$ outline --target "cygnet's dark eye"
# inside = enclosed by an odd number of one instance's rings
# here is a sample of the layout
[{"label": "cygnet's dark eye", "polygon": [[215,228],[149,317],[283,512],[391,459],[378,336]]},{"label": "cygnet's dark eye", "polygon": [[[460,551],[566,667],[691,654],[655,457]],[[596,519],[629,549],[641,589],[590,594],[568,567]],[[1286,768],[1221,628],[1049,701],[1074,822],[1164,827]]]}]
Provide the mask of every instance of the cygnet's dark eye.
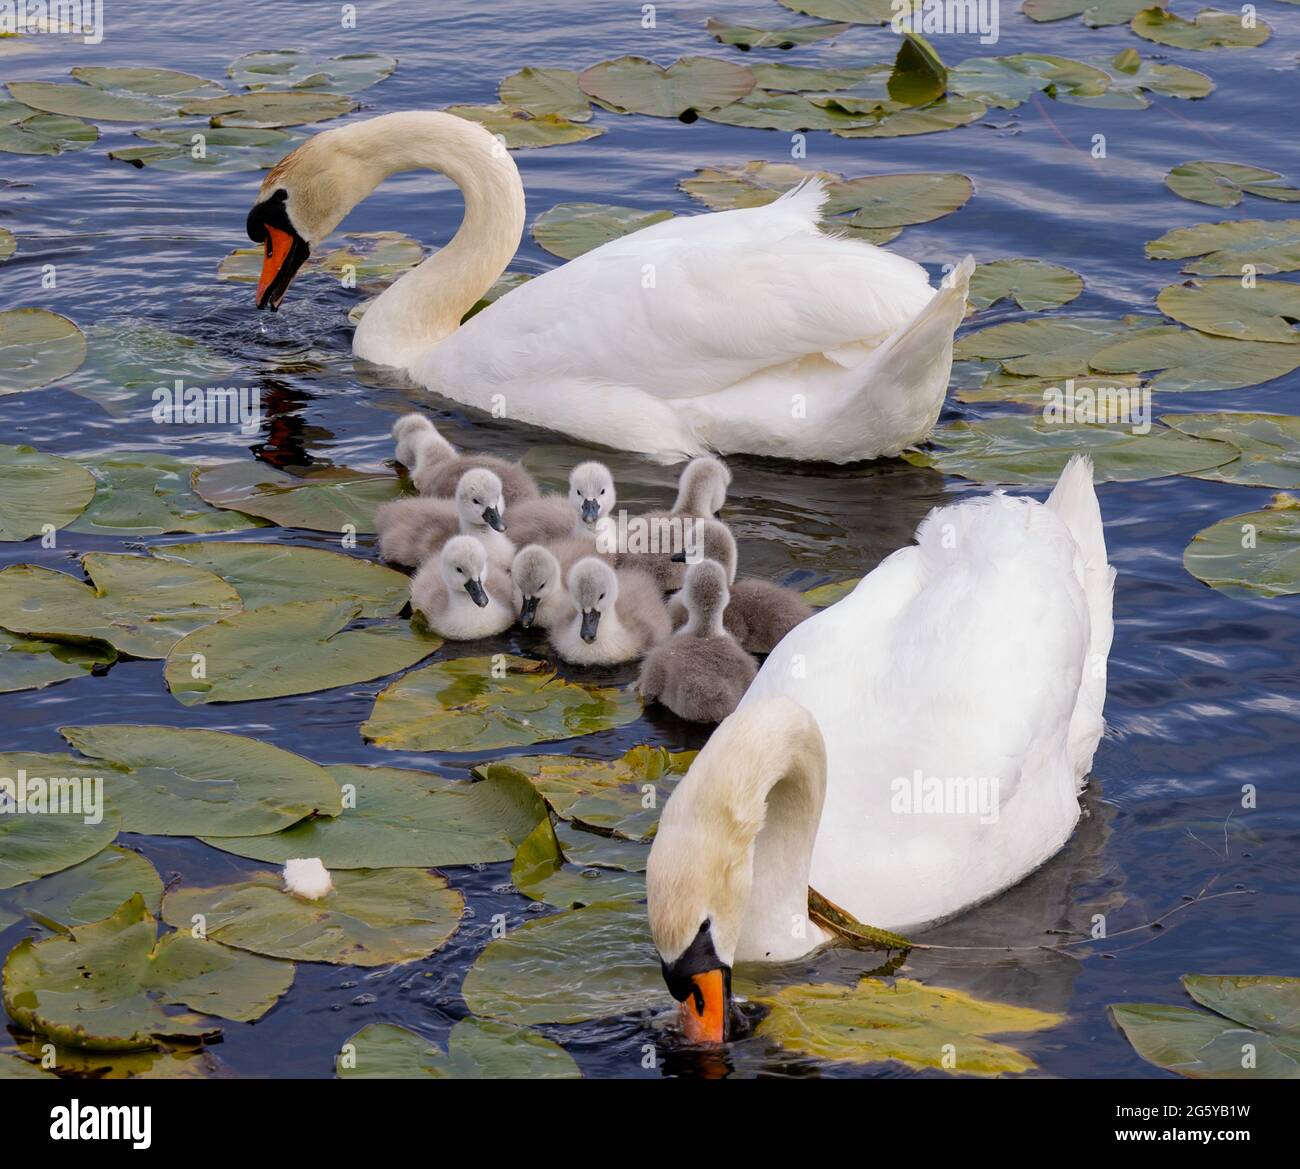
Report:
[{"label": "cygnet's dark eye", "polygon": [[539,594],[546,586],[544,582],[538,586],[537,590]]},{"label": "cygnet's dark eye", "polygon": [[598,599],[599,601],[603,601],[605,598],[606,593],[601,593]]},{"label": "cygnet's dark eye", "polygon": [[474,506],[481,506],[481,502],[479,499],[475,499],[472,501]]},{"label": "cygnet's dark eye", "polygon": [[456,571],[463,576],[464,572],[463,568],[457,567]]},{"label": "cygnet's dark eye", "polygon": [[602,488],[599,493],[602,497],[606,492],[606,490]]}]

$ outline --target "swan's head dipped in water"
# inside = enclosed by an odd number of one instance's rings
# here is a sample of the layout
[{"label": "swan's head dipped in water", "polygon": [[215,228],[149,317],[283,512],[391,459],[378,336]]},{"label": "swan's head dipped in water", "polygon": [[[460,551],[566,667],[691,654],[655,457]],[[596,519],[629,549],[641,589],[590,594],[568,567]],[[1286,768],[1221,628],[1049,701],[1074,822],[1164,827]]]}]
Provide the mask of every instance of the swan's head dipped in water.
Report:
[{"label": "swan's head dipped in water", "polygon": [[595,460],[577,465],[570,474],[570,501],[585,525],[592,528],[611,513],[616,501],[616,491],[612,475],[605,465]]},{"label": "swan's head dipped in water", "polygon": [[474,468],[462,475],[457,485],[456,496],[457,510],[463,524],[472,528],[489,527],[499,532],[507,531],[504,519],[505,505],[501,480],[494,472],[483,468]]},{"label": "swan's head dipped in water", "polygon": [[807,953],[825,937],[807,918],[807,882],[826,786],[826,755],[821,733],[812,715],[794,700],[782,697],[749,702],[721,723],[666,803],[647,865],[647,909],[651,931],[668,988],[680,1005],[681,1028],[691,1042],[720,1043],[728,1037],[731,1009],[731,969],[736,960],[785,960]]},{"label": "swan's head dipped in water", "polygon": [[577,562],[570,571],[569,586],[571,597],[581,616],[580,634],[583,641],[589,644],[596,642],[599,625],[603,614],[614,609],[619,593],[618,577],[614,569],[605,562],[589,556]]}]

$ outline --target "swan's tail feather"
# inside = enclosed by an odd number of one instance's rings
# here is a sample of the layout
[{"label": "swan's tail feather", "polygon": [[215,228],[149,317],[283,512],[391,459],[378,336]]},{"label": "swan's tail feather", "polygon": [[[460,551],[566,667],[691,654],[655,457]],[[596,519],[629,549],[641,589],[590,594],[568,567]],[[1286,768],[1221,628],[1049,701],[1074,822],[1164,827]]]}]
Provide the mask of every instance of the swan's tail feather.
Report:
[{"label": "swan's tail feather", "polygon": [[774,203],[781,205],[782,210],[793,212],[806,217],[814,225],[819,221],[822,209],[829,195],[826,183],[820,176],[814,175],[798,184],[782,194]]},{"label": "swan's tail feather", "polygon": [[[908,446],[923,440],[935,424],[946,396],[951,372],[953,338],[965,315],[969,282],[976,262],[968,255],[949,275],[920,312],[872,352],[868,360],[844,373],[845,385],[833,431],[839,446],[850,444],[858,459],[895,455]],[[878,445],[878,433],[903,436],[884,450]]]},{"label": "swan's tail feather", "polygon": [[1103,710],[1106,692],[1107,662],[1113,635],[1113,596],[1115,569],[1108,564],[1101,514],[1093,483],[1093,464],[1088,456],[1080,454],[1073,457],[1064,469],[1045,505],[1058,514],[1073,536],[1079,555],[1079,569],[1089,612],[1091,634],[1089,650],[1069,731],[1068,752],[1077,779],[1082,781],[1090,770],[1094,754],[1104,729]]}]

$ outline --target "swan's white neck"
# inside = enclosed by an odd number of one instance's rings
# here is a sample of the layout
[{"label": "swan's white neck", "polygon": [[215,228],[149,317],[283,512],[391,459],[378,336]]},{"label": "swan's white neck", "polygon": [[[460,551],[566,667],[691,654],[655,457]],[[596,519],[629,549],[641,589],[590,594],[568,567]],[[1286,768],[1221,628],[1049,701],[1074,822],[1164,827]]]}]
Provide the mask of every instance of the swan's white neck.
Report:
[{"label": "swan's white neck", "polygon": [[366,360],[410,369],[427,351],[457,329],[462,318],[502,274],[517,250],[525,220],[524,188],[515,164],[503,144],[480,125],[445,113],[426,111],[390,114],[333,131],[330,146],[336,157],[332,168],[347,167],[353,172],[333,184],[341,200],[351,200],[340,211],[338,219],[391,175],[413,169],[434,169],[452,179],[463,193],[465,208],[463,222],[451,242],[387,288],[368,308],[354,335],[354,355]]}]

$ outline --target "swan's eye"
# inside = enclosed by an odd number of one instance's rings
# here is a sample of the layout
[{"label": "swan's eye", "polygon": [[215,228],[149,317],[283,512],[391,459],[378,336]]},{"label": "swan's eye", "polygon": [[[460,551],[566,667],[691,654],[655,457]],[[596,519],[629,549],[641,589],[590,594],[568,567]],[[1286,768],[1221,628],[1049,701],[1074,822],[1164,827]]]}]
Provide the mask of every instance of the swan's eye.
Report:
[{"label": "swan's eye", "polygon": [[546,587],[544,583],[538,586],[537,592],[540,593]]},{"label": "swan's eye", "polygon": [[472,500],[474,506],[481,506],[481,501],[477,499]]},{"label": "swan's eye", "polygon": [[602,496],[606,493],[606,490],[602,488],[599,493],[601,497]]},{"label": "swan's eye", "polygon": [[601,593],[598,599],[598,600],[603,602],[605,599],[606,593]]},{"label": "swan's eye", "polygon": [[464,570],[458,566],[456,570],[459,574],[463,575],[464,574]]}]

